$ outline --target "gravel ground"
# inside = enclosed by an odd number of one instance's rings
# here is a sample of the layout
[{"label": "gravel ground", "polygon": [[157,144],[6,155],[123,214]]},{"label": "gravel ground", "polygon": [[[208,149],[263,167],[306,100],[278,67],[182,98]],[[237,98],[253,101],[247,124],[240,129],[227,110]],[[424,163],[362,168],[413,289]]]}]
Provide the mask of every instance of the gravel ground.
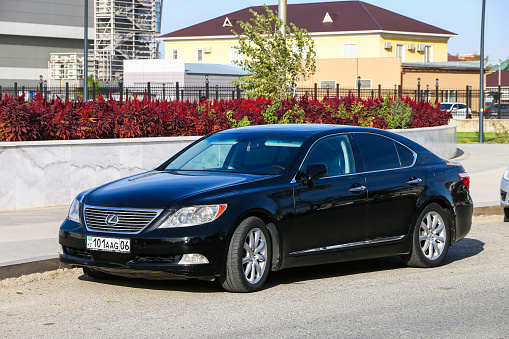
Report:
[{"label": "gravel ground", "polygon": [[224,292],[216,283],[196,281],[153,281],[121,279],[98,282],[87,278],[77,269],[62,270],[0,281],[0,337],[20,338],[33,337],[177,337],[181,338],[212,337],[323,337],[484,338],[509,338],[509,223],[502,223],[502,216],[480,216],[474,218],[473,228],[467,238],[451,247],[444,266],[432,269],[406,268],[398,257],[286,270],[271,273],[265,290],[249,294],[235,294]]}]

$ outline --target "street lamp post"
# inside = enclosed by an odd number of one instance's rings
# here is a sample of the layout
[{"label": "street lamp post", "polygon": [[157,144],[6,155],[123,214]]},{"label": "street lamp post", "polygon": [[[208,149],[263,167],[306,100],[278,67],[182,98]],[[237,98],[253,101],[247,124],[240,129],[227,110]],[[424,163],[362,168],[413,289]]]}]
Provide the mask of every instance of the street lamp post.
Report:
[{"label": "street lamp post", "polygon": [[88,0],[84,0],[84,62],[83,85],[83,98],[85,102],[88,101]]},{"label": "street lamp post", "polygon": [[420,89],[420,84],[421,80],[420,76],[417,80],[417,100],[420,101],[421,96]]},{"label": "street lamp post", "polygon": [[208,101],[209,97],[209,76],[207,73],[205,76],[206,93],[206,98]]},{"label": "street lamp post", "polygon": [[439,99],[438,101],[439,95],[439,80],[440,79],[436,78],[436,86],[435,84],[436,89],[435,98],[435,102],[438,103]]},{"label": "street lamp post", "polygon": [[479,109],[479,143],[484,143],[483,126],[484,104],[484,37],[485,15],[485,8],[486,0],[482,0],[482,9],[481,28],[480,51],[480,87],[479,94],[480,92]]}]

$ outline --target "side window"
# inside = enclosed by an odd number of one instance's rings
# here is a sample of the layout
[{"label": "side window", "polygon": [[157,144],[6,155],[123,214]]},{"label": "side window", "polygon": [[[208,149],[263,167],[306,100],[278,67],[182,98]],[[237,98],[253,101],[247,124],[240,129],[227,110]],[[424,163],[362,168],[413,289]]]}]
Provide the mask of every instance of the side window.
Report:
[{"label": "side window", "polygon": [[372,134],[365,134],[355,133],[354,135],[360,149],[365,166],[365,171],[372,171],[396,168],[402,167],[401,166],[395,143],[390,139],[380,136]]},{"label": "side window", "polygon": [[407,167],[412,165],[414,160],[414,156],[413,153],[398,143],[395,142],[396,148],[398,153],[401,166],[402,167]]},{"label": "side window", "polygon": [[326,177],[355,173],[355,165],[350,143],[347,135],[339,135],[326,138],[319,141],[315,144],[307,156],[301,169],[301,172],[305,173],[308,166],[312,164],[325,164],[328,169]]}]

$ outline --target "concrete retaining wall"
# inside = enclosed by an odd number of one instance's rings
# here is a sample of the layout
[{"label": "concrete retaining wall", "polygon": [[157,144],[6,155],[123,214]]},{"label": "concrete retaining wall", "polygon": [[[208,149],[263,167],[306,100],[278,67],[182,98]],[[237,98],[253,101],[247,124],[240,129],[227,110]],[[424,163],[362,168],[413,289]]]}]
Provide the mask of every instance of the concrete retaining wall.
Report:
[{"label": "concrete retaining wall", "polygon": [[400,134],[422,145],[444,159],[449,159],[455,157],[457,150],[457,145],[456,124],[448,124],[450,125],[429,128],[399,129],[390,131]]},{"label": "concrete retaining wall", "polygon": [[[113,139],[99,140],[48,141],[32,142],[0,142],[0,211],[65,205],[69,205],[77,193],[119,178],[153,169],[199,137],[167,137],[162,138]],[[420,143],[442,157],[451,158],[456,154],[456,126],[429,128],[393,131]]]},{"label": "concrete retaining wall", "polygon": [[[483,132],[498,132],[504,134],[509,133],[509,119],[483,119]],[[457,132],[479,132],[479,119],[452,119],[451,123],[457,125]]]}]

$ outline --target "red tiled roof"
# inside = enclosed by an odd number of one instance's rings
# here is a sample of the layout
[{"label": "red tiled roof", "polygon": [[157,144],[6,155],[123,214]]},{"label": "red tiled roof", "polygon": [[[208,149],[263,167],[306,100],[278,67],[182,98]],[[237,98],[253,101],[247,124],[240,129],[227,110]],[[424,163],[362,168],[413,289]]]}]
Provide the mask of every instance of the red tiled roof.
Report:
[{"label": "red tiled roof", "polygon": [[[384,9],[361,1],[339,1],[335,2],[310,3],[306,4],[291,4],[287,6],[287,23],[293,22],[298,28],[305,28],[309,33],[330,32],[369,31],[377,30],[418,33],[430,34],[457,35],[451,32],[410,18]],[[240,27],[236,22],[237,20],[246,21],[252,18],[249,8],[261,14],[265,14],[265,9],[261,6],[247,8],[234,12],[185,28],[160,36],[160,38],[170,38],[232,35],[231,30],[239,31]],[[333,19],[333,23],[322,23],[327,11]],[[233,27],[222,27],[227,16]],[[277,6],[267,6],[272,10],[277,12]]]},{"label": "red tiled roof", "polygon": [[453,61],[462,61],[462,60],[455,56],[450,54],[448,54],[448,60],[446,60],[450,62]]},{"label": "red tiled roof", "polygon": [[[498,82],[499,72],[497,71],[486,75],[486,87],[496,87],[498,86]],[[501,77],[501,86],[505,86],[503,87],[509,86],[509,70],[502,70]]]}]

